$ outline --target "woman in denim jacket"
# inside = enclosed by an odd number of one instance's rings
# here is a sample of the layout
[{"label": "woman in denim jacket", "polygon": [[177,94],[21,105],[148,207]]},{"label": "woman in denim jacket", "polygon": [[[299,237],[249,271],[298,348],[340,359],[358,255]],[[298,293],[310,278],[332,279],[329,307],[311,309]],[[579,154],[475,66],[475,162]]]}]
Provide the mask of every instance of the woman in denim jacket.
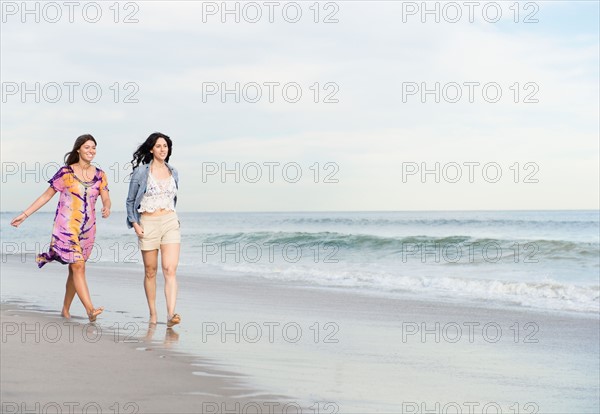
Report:
[{"label": "woman in denim jacket", "polygon": [[172,140],[162,133],[152,133],[134,153],[132,162],[133,168],[126,205],[127,211],[127,226],[135,230],[143,259],[145,271],[144,286],[150,313],[150,323],[157,323],[156,300],[156,279],[159,249],[161,254],[161,265],[165,281],[165,293],[167,309],[167,324],[169,328],[181,322],[181,317],[175,311],[177,292],[176,270],[178,265],[180,249],[180,225],[175,209],[177,200],[178,180],[177,170],[168,164],[172,151]]}]

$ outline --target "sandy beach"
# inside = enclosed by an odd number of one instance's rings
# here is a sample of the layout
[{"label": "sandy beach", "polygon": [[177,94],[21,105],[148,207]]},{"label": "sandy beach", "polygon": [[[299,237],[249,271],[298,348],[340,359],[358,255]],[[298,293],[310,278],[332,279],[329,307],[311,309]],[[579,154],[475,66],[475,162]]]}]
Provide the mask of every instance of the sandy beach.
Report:
[{"label": "sandy beach", "polygon": [[[273,402],[281,401],[281,397],[268,396],[248,387],[240,374],[215,369],[209,362],[196,357],[179,353],[169,349],[177,340],[178,334],[175,330],[154,328],[157,332],[148,332],[145,337],[134,338],[99,325],[73,321],[26,309],[16,304],[3,303],[1,312],[2,332],[2,388],[1,397],[3,413],[30,412],[128,412],[132,413],[199,412],[221,411],[221,407],[243,407],[256,404],[254,397]],[[162,337],[153,341],[153,335]]]},{"label": "sandy beach", "polygon": [[[59,313],[65,269],[54,265],[40,271],[14,257],[4,257],[2,272],[3,311],[2,370],[2,404],[14,402],[95,402],[101,405],[136,403],[141,412],[221,412],[223,407],[245,413],[243,404],[253,401],[265,412],[276,404],[305,408],[302,412],[381,413],[443,411],[457,406],[462,412],[490,410],[550,413],[589,413],[598,412],[598,361],[599,325],[598,317],[497,308],[481,304],[419,301],[340,289],[311,288],[259,279],[213,277],[197,273],[180,272],[180,297],[178,307],[184,321],[170,333],[163,322],[149,332],[138,269],[121,265],[96,264],[89,267],[89,282],[94,302],[107,308],[94,327],[86,327],[84,319],[76,318],[93,338],[95,330],[101,329],[103,338],[93,343],[75,334],[71,344]],[[37,343],[35,333],[12,332],[23,323],[49,324],[46,333],[40,328]],[[52,343],[53,332],[58,325],[64,333],[59,341]],[[82,314],[76,302],[72,315]],[[115,342],[115,331],[122,338]]]}]

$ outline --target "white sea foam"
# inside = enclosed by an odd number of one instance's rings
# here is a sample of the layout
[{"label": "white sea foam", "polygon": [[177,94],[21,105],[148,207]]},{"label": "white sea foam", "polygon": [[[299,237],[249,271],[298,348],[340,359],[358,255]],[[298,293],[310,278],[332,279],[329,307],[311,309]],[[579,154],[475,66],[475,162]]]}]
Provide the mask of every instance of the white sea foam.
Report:
[{"label": "white sea foam", "polygon": [[300,282],[308,285],[340,287],[402,293],[424,294],[429,296],[446,297],[461,299],[489,300],[542,309],[571,311],[597,314],[600,310],[600,290],[598,286],[583,286],[549,280],[541,282],[521,282],[445,276],[412,276],[393,274],[386,271],[372,272],[367,271],[339,270],[301,266],[293,267],[267,266],[259,267],[240,264],[238,265],[226,265],[221,268],[226,271],[267,278],[272,280]]}]

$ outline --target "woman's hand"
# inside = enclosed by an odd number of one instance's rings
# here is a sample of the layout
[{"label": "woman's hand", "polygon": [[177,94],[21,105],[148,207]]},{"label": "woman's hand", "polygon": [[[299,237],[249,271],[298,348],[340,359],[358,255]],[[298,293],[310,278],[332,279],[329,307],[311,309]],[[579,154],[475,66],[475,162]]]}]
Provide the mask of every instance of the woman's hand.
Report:
[{"label": "woman's hand", "polygon": [[21,214],[12,219],[11,223],[10,224],[15,227],[17,227],[24,222],[27,217],[28,219],[28,217],[25,213],[21,213]]},{"label": "woman's hand", "polygon": [[133,226],[137,236],[141,238],[144,236],[144,231],[142,227],[137,223],[133,223]]},{"label": "woman's hand", "polygon": [[104,218],[108,218],[110,214],[111,202],[109,194],[109,191],[106,189],[102,189],[104,190],[100,190],[100,195],[102,202],[103,206],[102,211],[102,217]]}]

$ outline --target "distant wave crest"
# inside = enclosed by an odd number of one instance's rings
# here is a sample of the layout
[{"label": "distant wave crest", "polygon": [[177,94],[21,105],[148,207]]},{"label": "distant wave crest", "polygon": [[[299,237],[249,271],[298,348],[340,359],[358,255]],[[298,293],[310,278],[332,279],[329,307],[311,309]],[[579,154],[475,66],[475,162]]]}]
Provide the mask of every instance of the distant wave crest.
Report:
[{"label": "distant wave crest", "polygon": [[[449,248],[456,245],[462,248],[499,248],[508,253],[525,249],[529,250],[530,254],[551,259],[587,259],[600,256],[600,244],[589,242],[576,242],[564,240],[512,240],[488,238],[476,238],[460,235],[441,237],[422,236],[388,237],[366,234],[350,234],[334,232],[239,232],[224,234],[208,234],[200,237],[202,243],[228,244],[243,243],[256,243],[260,245],[267,245],[272,244],[279,245],[292,244],[299,247],[309,247],[318,244],[329,244],[334,245],[341,249],[355,252],[359,251],[365,254],[374,253],[400,253],[421,248]],[[199,240],[195,239],[196,247],[200,247]]]}]

